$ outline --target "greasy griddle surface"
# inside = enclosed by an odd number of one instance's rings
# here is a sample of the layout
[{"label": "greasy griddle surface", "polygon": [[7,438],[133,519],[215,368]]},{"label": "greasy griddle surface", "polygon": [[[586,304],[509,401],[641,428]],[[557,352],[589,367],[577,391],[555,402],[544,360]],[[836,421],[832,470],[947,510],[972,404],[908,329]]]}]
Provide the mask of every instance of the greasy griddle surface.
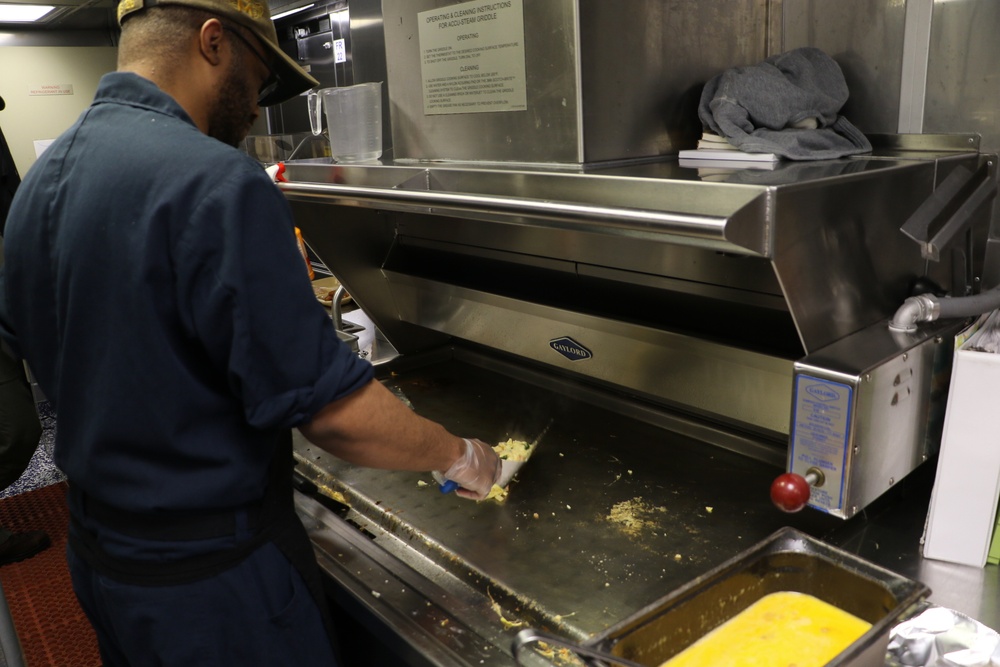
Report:
[{"label": "greasy griddle surface", "polygon": [[[476,503],[440,493],[429,474],[378,471],[350,466],[331,459],[327,470],[355,509],[406,541],[424,556],[485,588],[489,595],[514,595],[528,614],[579,636],[593,636],[784,526],[791,525],[811,534],[821,534],[839,522],[813,511],[788,516],[773,509],[768,498],[769,483],[781,470],[753,459],[663,430],[498,373],[453,360],[416,370],[393,373],[384,384],[407,398],[419,414],[441,422],[455,434],[478,437],[494,444],[509,437],[530,440],[553,420],[538,448],[512,484],[506,504]],[[610,517],[620,502],[639,509],[631,515],[643,525],[628,525]]]}]

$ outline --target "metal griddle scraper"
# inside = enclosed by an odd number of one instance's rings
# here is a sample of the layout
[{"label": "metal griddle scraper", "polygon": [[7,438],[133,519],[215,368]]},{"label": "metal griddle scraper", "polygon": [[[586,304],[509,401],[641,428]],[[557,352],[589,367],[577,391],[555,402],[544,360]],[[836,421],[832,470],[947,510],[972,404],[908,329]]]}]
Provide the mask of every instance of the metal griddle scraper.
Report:
[{"label": "metal griddle scraper", "polygon": [[521,460],[501,459],[501,473],[497,485],[501,487],[506,487],[510,482],[514,476],[527,461],[534,452],[535,449],[552,424],[551,419],[534,440],[528,445],[528,456]]}]

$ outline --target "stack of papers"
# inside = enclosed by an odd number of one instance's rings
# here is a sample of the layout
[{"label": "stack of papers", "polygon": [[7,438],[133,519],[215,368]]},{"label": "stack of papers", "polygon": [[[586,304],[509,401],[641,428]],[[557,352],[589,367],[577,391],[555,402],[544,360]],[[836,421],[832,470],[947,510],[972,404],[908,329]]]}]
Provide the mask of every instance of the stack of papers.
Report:
[{"label": "stack of papers", "polygon": [[[698,148],[694,150],[683,150],[678,153],[679,161],[681,166],[689,167],[714,166],[732,168],[744,168],[773,169],[775,163],[780,159],[775,153],[754,153],[741,151],[727,141],[724,137],[705,131],[698,143]],[[726,162],[725,166],[718,162]]]},{"label": "stack of papers", "polygon": [[709,132],[704,132],[697,145],[697,149],[714,150],[718,150],[739,151],[739,149],[730,143],[725,137]]}]

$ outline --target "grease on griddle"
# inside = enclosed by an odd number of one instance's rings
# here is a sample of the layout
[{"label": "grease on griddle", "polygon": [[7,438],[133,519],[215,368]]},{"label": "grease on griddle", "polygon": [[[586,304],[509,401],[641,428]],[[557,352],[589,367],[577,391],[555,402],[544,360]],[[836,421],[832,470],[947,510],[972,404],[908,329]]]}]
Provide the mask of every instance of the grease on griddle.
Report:
[{"label": "grease on griddle", "polygon": [[606,519],[617,525],[621,531],[633,537],[638,537],[645,530],[655,528],[660,518],[656,515],[666,513],[666,508],[661,506],[655,506],[645,501],[640,496],[630,500],[618,502],[612,508]]}]

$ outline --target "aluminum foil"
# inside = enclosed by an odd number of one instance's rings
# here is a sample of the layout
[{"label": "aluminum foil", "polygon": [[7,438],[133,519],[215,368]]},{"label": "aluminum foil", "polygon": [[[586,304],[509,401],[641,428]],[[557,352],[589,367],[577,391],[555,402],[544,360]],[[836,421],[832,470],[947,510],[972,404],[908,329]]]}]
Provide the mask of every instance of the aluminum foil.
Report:
[{"label": "aluminum foil", "polygon": [[891,631],[886,664],[891,667],[1000,667],[1000,634],[962,613],[944,607],[930,606],[916,616],[895,626]]}]

